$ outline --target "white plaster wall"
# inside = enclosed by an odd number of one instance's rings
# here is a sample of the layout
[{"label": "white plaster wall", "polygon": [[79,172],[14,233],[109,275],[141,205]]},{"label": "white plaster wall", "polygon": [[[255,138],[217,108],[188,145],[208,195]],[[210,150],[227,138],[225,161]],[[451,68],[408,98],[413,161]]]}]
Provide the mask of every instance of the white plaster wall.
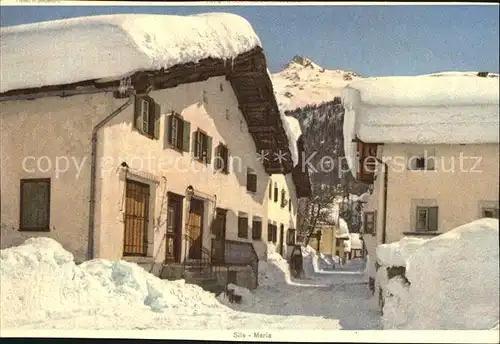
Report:
[{"label": "white plaster wall", "polygon": [[[0,102],[1,192],[1,235],[0,246],[4,248],[16,245],[31,237],[49,237],[58,241],[80,261],[86,259],[88,238],[88,214],[89,206],[91,133],[94,126],[111,111],[111,95],[99,94],[95,95],[83,95],[64,98],[54,97],[29,100]],[[18,232],[20,215],[20,180],[24,178],[51,178],[50,223],[51,232]]]},{"label": "white plaster wall", "polygon": [[[400,240],[405,232],[414,230],[415,200],[412,204],[412,199],[417,200],[427,200],[439,206],[438,217],[439,233],[443,233],[463,224],[470,222],[480,217],[480,203],[488,201],[498,203],[499,199],[498,191],[499,171],[499,148],[497,144],[455,145],[420,145],[387,144],[383,145],[383,155],[389,166],[387,207],[388,211],[387,224],[387,243]],[[380,174],[374,185],[374,191],[364,211],[377,210],[377,224],[378,244],[381,240],[383,210],[383,174]],[[412,171],[407,169],[404,160],[409,156],[417,155],[425,149],[435,153],[436,159],[436,169],[432,171]],[[462,167],[459,166],[462,155]]]},{"label": "white plaster wall", "polygon": [[[167,191],[183,195],[188,185],[191,185],[206,198],[205,204],[204,235],[203,245],[210,250],[210,237],[209,226],[215,206],[228,209],[226,239],[252,242],[250,228],[247,239],[237,238],[237,220],[238,212],[246,212],[249,216],[249,228],[253,216],[260,216],[263,221],[263,237],[265,241],[267,218],[266,204],[268,175],[261,164],[257,159],[255,143],[249,133],[230,84],[222,77],[216,77],[203,82],[181,85],[176,88],[154,91],[149,94],[162,108],[160,140],[149,139],[133,129],[133,105],[111,121],[102,132],[103,144],[98,153],[103,160],[99,171],[100,184],[99,223],[96,224],[98,236],[98,252],[100,257],[113,259],[122,258],[123,240],[123,210],[121,205],[124,194],[124,177],[118,166],[124,161],[134,170],[139,171],[142,176],[137,178],[151,185],[150,225],[149,232],[150,243],[148,251],[148,256],[155,256],[155,261],[162,261],[165,255],[163,238],[166,228],[162,215],[166,212],[164,198]],[[230,155],[239,159],[234,159],[232,169],[228,175],[216,172],[209,168],[202,170],[203,165],[192,159],[192,146],[189,153],[182,153],[166,147],[166,117],[173,109],[191,123],[191,137],[198,126],[213,138],[212,150],[221,142],[228,145]],[[257,173],[258,189],[256,193],[246,191],[246,174],[248,166]],[[124,100],[115,100],[115,107]],[[211,200],[216,195],[216,205]],[[213,150],[212,157],[216,156]]]},{"label": "white plaster wall", "polygon": [[[284,257],[288,257],[289,252],[293,247],[286,245],[287,233],[290,228],[297,229],[297,218],[298,200],[296,195],[295,186],[293,182],[291,174],[284,175],[282,174],[276,174],[269,177],[269,183],[267,186],[266,191],[268,219],[272,222],[276,222],[278,228],[277,241],[276,245],[278,253],[279,244],[283,246]],[[286,199],[292,199],[292,210],[290,213],[288,205],[281,209],[281,190],[284,189],[286,193]],[[276,182],[278,189],[278,202],[274,202],[274,186]],[[284,231],[283,242],[280,242],[280,224],[284,224]],[[269,200],[269,186],[272,190],[272,196]],[[267,241],[267,230],[264,234],[263,238]]]}]

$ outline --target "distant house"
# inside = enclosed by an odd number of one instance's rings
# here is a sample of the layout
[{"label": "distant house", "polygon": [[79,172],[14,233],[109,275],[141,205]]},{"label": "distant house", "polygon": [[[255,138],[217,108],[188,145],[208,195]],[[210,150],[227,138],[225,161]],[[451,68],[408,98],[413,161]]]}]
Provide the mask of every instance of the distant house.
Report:
[{"label": "distant house", "polygon": [[[292,141],[277,106],[260,41],[247,21],[229,13],[196,16],[124,15],[80,18],[2,29],[1,89],[0,94],[2,165],[1,247],[18,245],[28,237],[45,236],[56,239],[80,261],[93,258],[122,259],[138,263],[159,275],[167,265],[173,275],[177,265],[222,264],[255,264],[258,257],[266,256],[261,243],[268,240],[268,187],[270,176],[278,180],[295,172],[298,178],[287,178],[287,198],[296,209],[297,198],[307,194],[308,185],[299,182],[308,179],[291,159],[291,152],[297,143]],[[193,30],[204,34],[189,35]],[[286,227],[294,229],[294,221]],[[287,203],[286,212],[292,214]]]},{"label": "distant house", "polygon": [[350,233],[349,247],[348,251],[349,253],[348,258],[350,259],[359,258],[363,258],[364,256],[364,251],[363,242],[360,237],[360,233]]},{"label": "distant house", "polygon": [[352,173],[357,179],[371,185],[371,195],[364,208],[363,221],[363,240],[369,255],[373,256],[377,244],[395,242],[406,236],[431,237],[448,231],[458,226],[482,217],[498,217],[499,201],[498,189],[499,173],[499,90],[498,79],[453,74],[440,76],[394,77],[368,79],[352,83],[343,90],[343,103],[345,108],[344,129],[345,149]]}]

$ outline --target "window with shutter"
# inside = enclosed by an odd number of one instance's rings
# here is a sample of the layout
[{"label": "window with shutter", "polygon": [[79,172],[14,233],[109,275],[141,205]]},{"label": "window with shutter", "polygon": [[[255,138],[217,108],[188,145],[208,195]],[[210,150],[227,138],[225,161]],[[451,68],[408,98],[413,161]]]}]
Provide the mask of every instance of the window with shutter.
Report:
[{"label": "window with shutter", "polygon": [[260,219],[254,219],[252,223],[252,239],[255,240],[261,240],[262,234],[262,223]]},{"label": "window with shutter", "polygon": [[243,216],[239,216],[238,219],[238,237],[241,238],[248,238],[248,218]]},{"label": "window with shutter", "polygon": [[285,208],[287,206],[286,195],[286,191],[283,189],[282,188],[281,195],[281,208]]},{"label": "window with shutter", "polygon": [[268,223],[267,242],[272,242],[273,235],[272,228],[273,225],[270,223]]},{"label": "window with shutter", "polygon": [[221,143],[216,147],[215,169],[217,170],[224,173],[229,173],[229,154],[227,146]]},{"label": "window with shutter", "polygon": [[418,206],[416,210],[416,231],[438,231],[438,207],[422,207]]},{"label": "window with shutter", "polygon": [[274,185],[274,202],[277,203],[278,201],[278,187],[276,183]]},{"label": "window with shutter", "polygon": [[482,211],[482,217],[493,218],[494,218],[498,219],[499,217],[500,209],[498,208],[483,208]]},{"label": "window with shutter", "polygon": [[293,211],[292,210],[292,202],[290,198],[288,202],[289,203],[288,208],[289,206],[289,212]]},{"label": "window with shutter", "polygon": [[169,125],[168,134],[168,141],[171,147],[178,150],[184,150],[183,146],[185,141],[184,138],[184,133],[185,135],[184,128],[185,122],[179,114],[175,113],[169,115],[167,120]]},{"label": "window with shutter", "polygon": [[212,138],[205,133],[199,129],[195,132],[194,139],[194,158],[199,161],[205,164],[210,164],[211,160]]},{"label": "window with shutter", "polygon": [[142,134],[151,138],[158,139],[160,134],[160,127],[161,109],[160,105],[155,102],[151,97],[147,96],[136,96],[135,99],[134,122],[134,128],[138,130]]},{"label": "window with shutter", "polygon": [[257,174],[251,169],[247,169],[247,190],[251,192],[257,192]]},{"label": "window with shutter", "polygon": [[374,234],[375,232],[375,213],[373,212],[365,212],[364,215],[364,233],[367,234]]},{"label": "window with shutter", "polygon": [[50,179],[22,179],[20,183],[20,221],[19,230],[24,231],[50,231],[50,195],[51,183]]}]

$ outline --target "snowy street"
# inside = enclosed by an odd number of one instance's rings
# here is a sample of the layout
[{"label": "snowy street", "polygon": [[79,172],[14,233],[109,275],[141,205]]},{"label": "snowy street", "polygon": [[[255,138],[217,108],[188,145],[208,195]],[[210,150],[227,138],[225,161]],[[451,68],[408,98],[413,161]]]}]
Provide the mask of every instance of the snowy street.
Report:
[{"label": "snowy street", "polygon": [[129,330],[142,329],[218,329],[251,330],[294,329],[350,330],[379,329],[379,313],[369,307],[370,294],[362,268],[362,261],[331,271],[318,270],[306,256],[305,263],[306,278],[297,281],[290,278],[288,263],[275,252],[267,262],[261,262],[259,268],[259,287],[253,291],[235,286],[235,292],[243,297],[240,304],[229,302],[224,293],[218,296],[184,282],[160,280],[136,265],[122,261],[93,260],[80,265],[75,265],[71,254],[63,249],[59,244],[49,239],[38,239],[10,249],[2,250],[1,269],[2,329],[62,329],[66,330],[83,329]]}]

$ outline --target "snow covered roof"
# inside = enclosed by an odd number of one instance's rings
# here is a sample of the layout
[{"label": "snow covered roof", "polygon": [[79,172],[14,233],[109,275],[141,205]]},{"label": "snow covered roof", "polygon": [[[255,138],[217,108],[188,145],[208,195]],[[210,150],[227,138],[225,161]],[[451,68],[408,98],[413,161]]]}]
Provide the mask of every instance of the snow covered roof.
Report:
[{"label": "snow covered roof", "polygon": [[106,79],[116,80],[142,70],[156,70],[208,58],[231,59],[262,44],[247,20],[237,15],[226,13],[206,13],[186,16],[142,14],[131,14],[109,15],[74,18],[1,28],[0,93],[11,90],[74,83],[87,80]]},{"label": "snow covered roof", "polygon": [[500,138],[499,129],[499,105],[500,89],[498,78],[475,77],[464,75],[459,76],[451,74],[444,77],[428,76],[371,78],[359,80],[348,85],[342,92],[342,101],[345,109],[343,130],[344,138],[344,148],[348,163],[352,171],[356,152],[356,148],[353,139],[357,138],[364,142],[385,143],[430,144],[461,144],[498,143]]},{"label": "snow covered roof", "polygon": [[348,226],[346,222],[343,218],[339,218],[339,221],[336,232],[336,238],[343,238],[348,239],[350,238],[349,234],[349,230]]},{"label": "snow covered roof", "polygon": [[302,134],[299,121],[293,117],[287,116],[280,112],[284,126],[284,128],[289,140],[289,145],[292,156],[293,165],[296,166],[299,161],[299,154],[297,145],[297,141]]}]

